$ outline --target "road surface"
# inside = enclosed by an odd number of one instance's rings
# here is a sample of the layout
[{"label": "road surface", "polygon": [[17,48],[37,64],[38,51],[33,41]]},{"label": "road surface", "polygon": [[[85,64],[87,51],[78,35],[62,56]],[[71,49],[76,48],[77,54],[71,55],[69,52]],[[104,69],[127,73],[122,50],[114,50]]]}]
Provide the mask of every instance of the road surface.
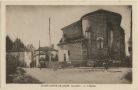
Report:
[{"label": "road surface", "polygon": [[52,69],[50,69],[44,68],[40,70],[39,68],[25,68],[25,69],[27,73],[25,74],[28,74],[39,80],[41,82],[49,84],[55,84],[53,83],[62,84],[60,83],[67,84],[67,83],[74,84],[126,84],[124,83],[129,84],[130,82],[124,79],[123,80],[123,76],[128,72],[131,71],[131,68],[112,68],[107,71],[104,70],[100,68],[73,68],[59,69],[55,71]]}]

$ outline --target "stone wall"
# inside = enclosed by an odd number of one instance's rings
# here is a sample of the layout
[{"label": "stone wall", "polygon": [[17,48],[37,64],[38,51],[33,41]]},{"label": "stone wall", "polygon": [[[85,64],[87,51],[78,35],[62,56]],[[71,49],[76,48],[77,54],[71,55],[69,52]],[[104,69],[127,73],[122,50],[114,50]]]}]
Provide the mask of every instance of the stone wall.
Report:
[{"label": "stone wall", "polygon": [[[93,13],[86,15],[82,18],[82,27],[84,27],[83,30],[83,36],[85,36],[85,32],[87,29],[90,34],[91,34],[90,37],[87,42],[88,46],[86,47],[88,51],[88,59],[95,60],[103,60],[109,58],[111,58],[113,60],[122,60],[125,56],[125,40],[124,31],[121,27],[120,25],[121,21],[121,15],[112,13],[111,12],[107,13],[98,13],[98,12],[94,14]],[[97,38],[102,38],[103,40],[103,48],[99,49],[97,45]],[[88,29],[89,27],[89,31]]]},{"label": "stone wall", "polygon": [[[82,20],[87,20],[89,25],[88,26],[90,27],[89,32],[91,33],[91,37],[88,41],[88,48],[87,46],[88,50],[88,55],[89,53],[88,57],[89,57],[88,59],[96,60],[97,59],[103,59],[107,57],[107,23],[106,25],[107,21],[106,16],[102,14],[97,14],[99,15],[92,15],[84,17]],[[100,50],[97,46],[97,38],[103,38],[103,48],[101,49]],[[85,31],[84,29],[83,31]]]},{"label": "stone wall", "polygon": [[68,50],[69,52],[69,60],[74,64],[79,64],[85,61],[87,61],[83,59],[82,46],[82,42],[80,41],[81,42],[77,42],[71,43],[63,44],[59,46],[61,50]]}]

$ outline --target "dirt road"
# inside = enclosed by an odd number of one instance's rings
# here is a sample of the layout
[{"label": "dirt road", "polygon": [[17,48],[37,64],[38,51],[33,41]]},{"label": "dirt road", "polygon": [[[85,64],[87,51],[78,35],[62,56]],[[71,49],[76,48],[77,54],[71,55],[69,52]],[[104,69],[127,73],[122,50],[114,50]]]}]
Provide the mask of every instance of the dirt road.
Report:
[{"label": "dirt road", "polygon": [[107,71],[102,70],[104,69],[94,68],[80,68],[64,69],[59,69],[56,71],[55,71],[52,69],[48,69],[44,68],[40,70],[39,68],[26,68],[24,69],[28,72],[26,73],[34,77],[42,82],[50,84],[53,83],[63,83],[80,84],[121,84],[125,83],[127,84],[131,82],[126,81],[128,80],[123,79],[123,77],[128,71],[132,71],[131,70],[130,68],[112,68]]}]

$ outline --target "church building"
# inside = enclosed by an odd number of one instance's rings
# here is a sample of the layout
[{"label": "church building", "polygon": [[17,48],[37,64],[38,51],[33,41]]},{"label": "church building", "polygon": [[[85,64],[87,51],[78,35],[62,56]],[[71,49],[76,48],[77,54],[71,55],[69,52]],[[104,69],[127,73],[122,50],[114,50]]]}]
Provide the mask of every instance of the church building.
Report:
[{"label": "church building", "polygon": [[102,62],[106,60],[113,62],[121,62],[125,57],[125,35],[124,30],[121,26],[121,21],[122,17],[120,14],[113,12],[100,9],[100,10],[95,11],[87,14],[81,17],[80,20],[77,21],[63,28],[62,27],[63,35],[58,45],[61,50],[68,50],[68,57],[72,64],[76,65],[80,65],[92,63]]}]

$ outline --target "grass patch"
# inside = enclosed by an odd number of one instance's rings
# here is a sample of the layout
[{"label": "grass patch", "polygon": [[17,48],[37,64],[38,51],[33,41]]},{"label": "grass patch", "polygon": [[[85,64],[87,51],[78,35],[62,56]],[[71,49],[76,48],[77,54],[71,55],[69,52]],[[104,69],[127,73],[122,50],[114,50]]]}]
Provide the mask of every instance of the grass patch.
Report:
[{"label": "grass patch", "polygon": [[33,77],[29,75],[20,75],[14,78],[13,79],[13,83],[22,83],[26,84],[24,83],[29,84],[30,82],[30,84],[34,83],[33,84],[37,83],[35,84],[40,83],[42,83],[40,81]]}]

